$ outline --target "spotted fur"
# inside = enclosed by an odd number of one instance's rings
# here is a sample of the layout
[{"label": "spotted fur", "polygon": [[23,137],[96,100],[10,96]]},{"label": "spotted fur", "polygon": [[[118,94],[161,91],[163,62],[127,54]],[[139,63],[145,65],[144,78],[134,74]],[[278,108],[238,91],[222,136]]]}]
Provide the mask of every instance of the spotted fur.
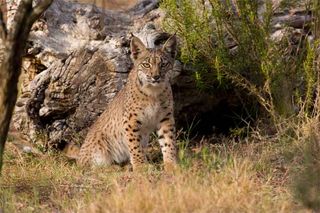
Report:
[{"label": "spotted fur", "polygon": [[78,159],[78,163],[82,165],[109,165],[113,163],[122,163],[130,160],[134,170],[140,167],[146,162],[145,151],[151,133],[156,130],[159,137],[159,141],[163,155],[165,168],[172,168],[176,163],[175,130],[175,123],[173,113],[173,99],[172,92],[169,80],[168,72],[172,70],[176,53],[176,37],[172,36],[167,41],[162,48],[154,49],[148,49],[144,45],[137,37],[133,37],[131,41],[131,56],[135,65],[129,75],[127,84],[124,87],[116,96],[103,113],[91,127],[81,148]]}]

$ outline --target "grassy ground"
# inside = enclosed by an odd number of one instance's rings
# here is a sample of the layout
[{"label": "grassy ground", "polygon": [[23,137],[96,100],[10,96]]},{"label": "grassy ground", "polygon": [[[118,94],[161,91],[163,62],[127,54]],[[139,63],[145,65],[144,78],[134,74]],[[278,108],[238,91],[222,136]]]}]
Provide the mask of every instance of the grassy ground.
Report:
[{"label": "grassy ground", "polygon": [[[234,140],[221,138],[221,145],[213,145],[204,140],[197,147],[187,148],[188,140],[179,141],[180,169],[173,175],[163,173],[158,163],[152,163],[148,170],[143,173],[137,174],[129,171],[127,167],[119,167],[87,169],[80,168],[59,154],[53,154],[33,156],[29,154],[21,153],[12,143],[8,143],[5,155],[5,163],[0,184],[0,206],[4,212],[310,212],[294,200],[290,186],[290,170],[293,164],[292,159],[286,157],[288,150],[293,150],[292,145],[285,141],[281,143],[252,137],[240,143],[231,142]],[[255,143],[258,139],[260,143]]]}]

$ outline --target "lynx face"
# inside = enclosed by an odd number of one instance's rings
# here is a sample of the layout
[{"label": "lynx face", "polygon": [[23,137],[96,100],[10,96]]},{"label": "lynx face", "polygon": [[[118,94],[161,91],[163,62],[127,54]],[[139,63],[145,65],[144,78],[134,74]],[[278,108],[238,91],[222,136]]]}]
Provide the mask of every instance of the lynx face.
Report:
[{"label": "lynx face", "polygon": [[172,70],[175,58],[176,52],[176,37],[172,36],[166,42],[161,49],[147,49],[144,45],[137,37],[133,37],[131,44],[131,55],[137,68],[138,74],[138,79],[141,86],[151,86],[156,87],[168,82],[169,79],[167,75],[168,71]]}]

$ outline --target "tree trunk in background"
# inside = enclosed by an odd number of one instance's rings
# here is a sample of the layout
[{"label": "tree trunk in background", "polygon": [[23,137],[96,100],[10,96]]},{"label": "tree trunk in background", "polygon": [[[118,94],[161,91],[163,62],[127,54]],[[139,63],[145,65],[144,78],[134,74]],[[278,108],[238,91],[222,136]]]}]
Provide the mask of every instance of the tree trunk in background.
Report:
[{"label": "tree trunk in background", "polygon": [[32,0],[22,0],[19,6],[10,30],[8,31],[2,17],[1,18],[1,34],[3,55],[0,67],[0,172],[3,164],[3,154],[12,115],[17,98],[18,91],[17,88],[19,78],[21,71],[22,58],[26,45],[29,33],[31,29],[32,25],[49,6],[51,4],[52,0],[43,1],[36,6],[32,8]]}]

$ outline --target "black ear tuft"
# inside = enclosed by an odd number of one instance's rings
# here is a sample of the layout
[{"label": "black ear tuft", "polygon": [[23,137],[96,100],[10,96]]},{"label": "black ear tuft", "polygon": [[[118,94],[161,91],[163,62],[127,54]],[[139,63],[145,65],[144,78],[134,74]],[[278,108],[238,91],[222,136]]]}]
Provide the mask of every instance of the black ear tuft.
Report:
[{"label": "black ear tuft", "polygon": [[177,49],[177,41],[176,36],[175,34],[171,36],[165,43],[162,48],[163,51],[171,55],[172,58],[175,58],[176,57]]},{"label": "black ear tuft", "polygon": [[131,50],[131,56],[135,61],[138,58],[141,53],[142,52],[146,50],[146,48],[140,39],[135,36],[133,36],[131,40],[130,46]]}]

